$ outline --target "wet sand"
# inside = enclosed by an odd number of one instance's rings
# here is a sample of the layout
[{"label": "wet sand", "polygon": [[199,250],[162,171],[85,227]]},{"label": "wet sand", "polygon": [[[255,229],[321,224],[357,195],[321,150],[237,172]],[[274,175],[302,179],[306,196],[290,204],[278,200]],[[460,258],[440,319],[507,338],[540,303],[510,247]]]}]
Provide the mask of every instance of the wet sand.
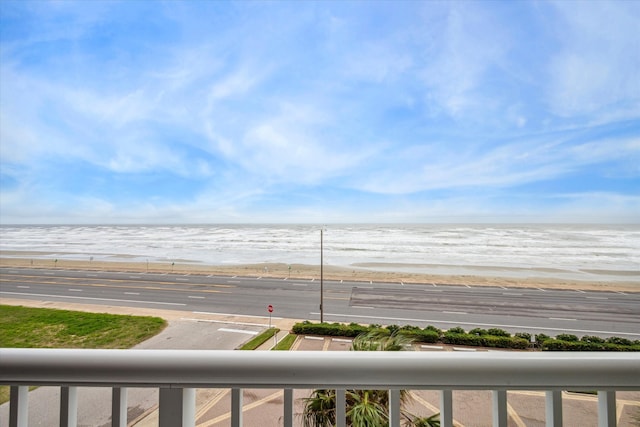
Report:
[{"label": "wet sand", "polygon": [[[23,267],[138,272],[216,275],[283,278],[303,280],[320,279],[320,265],[271,263],[232,265],[209,265],[178,262],[141,262],[92,260],[88,261],[61,259],[42,258],[42,253],[16,252],[3,251],[0,255],[0,267]],[[353,268],[324,265],[323,276],[326,280],[370,281],[391,283],[420,284],[444,284],[478,286],[515,287],[539,287],[549,289],[563,289],[632,292],[640,292],[640,282],[630,279],[626,281],[587,281],[548,277],[552,272],[548,271],[540,272],[541,277],[497,277],[478,275],[453,274],[449,275],[404,272],[401,264],[397,265],[398,271],[393,271],[394,264],[387,264],[384,271],[369,269],[364,264]],[[28,255],[35,255],[31,260]]]}]

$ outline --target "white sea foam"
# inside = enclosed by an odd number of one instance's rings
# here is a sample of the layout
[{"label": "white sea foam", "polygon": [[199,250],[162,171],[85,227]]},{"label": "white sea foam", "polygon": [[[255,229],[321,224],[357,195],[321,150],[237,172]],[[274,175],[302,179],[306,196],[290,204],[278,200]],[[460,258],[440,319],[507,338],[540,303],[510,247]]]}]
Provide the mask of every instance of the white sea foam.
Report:
[{"label": "white sea foam", "polygon": [[[324,228],[324,263],[330,265],[360,267],[381,270],[409,271],[442,274],[476,274],[510,276],[542,276],[591,280],[608,280],[640,281],[640,225],[331,225]],[[98,226],[1,226],[0,250],[32,252],[29,256],[74,259],[86,259],[182,262],[222,265],[266,262],[318,264],[320,251],[320,227],[308,225],[221,225],[115,226],[102,225]]]}]

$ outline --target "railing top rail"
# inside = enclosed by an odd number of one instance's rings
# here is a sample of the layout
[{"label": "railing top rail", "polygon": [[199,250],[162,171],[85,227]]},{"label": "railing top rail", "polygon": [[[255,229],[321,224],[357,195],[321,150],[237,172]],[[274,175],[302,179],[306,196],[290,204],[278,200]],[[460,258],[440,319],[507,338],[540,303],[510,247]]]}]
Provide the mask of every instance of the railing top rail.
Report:
[{"label": "railing top rail", "polygon": [[437,389],[563,389],[640,390],[640,353],[580,352],[479,352],[475,353],[427,352],[258,352],[195,350],[93,350],[59,349],[0,349],[0,384],[166,387],[273,388],[374,388]]}]

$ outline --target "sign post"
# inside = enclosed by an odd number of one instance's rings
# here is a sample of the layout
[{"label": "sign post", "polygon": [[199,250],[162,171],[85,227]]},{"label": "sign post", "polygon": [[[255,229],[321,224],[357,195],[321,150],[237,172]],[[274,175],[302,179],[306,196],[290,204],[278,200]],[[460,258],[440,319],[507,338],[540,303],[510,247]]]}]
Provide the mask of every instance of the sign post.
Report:
[{"label": "sign post", "polygon": [[[272,324],[271,322],[271,318],[273,310],[273,306],[272,305],[268,305],[269,319],[269,328],[271,329]],[[274,336],[274,349],[277,344],[277,331],[275,332],[273,336]]]}]

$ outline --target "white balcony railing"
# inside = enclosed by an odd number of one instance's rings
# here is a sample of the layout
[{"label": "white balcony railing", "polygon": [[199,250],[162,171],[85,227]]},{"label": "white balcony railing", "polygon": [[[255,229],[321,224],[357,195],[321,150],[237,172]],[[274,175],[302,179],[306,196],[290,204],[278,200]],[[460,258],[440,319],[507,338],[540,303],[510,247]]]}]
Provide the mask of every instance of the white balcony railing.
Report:
[{"label": "white balcony railing", "polygon": [[515,352],[459,353],[397,352],[266,352],[167,350],[75,350],[53,349],[0,349],[0,384],[11,386],[10,427],[27,426],[28,386],[62,386],[60,425],[76,426],[77,386],[112,387],[112,426],[126,426],[126,387],[154,387],[160,389],[159,408],[159,427],[195,426],[195,388],[227,388],[232,390],[232,426],[242,426],[242,388],[284,388],[284,426],[293,426],[293,389],[337,389],[339,424],[344,426],[344,389],[387,389],[391,391],[390,426],[400,426],[399,390],[441,390],[441,426],[453,426],[451,390],[493,390],[493,426],[507,426],[507,390],[546,390],[546,426],[562,426],[562,390],[598,390],[598,412],[599,426],[616,426],[615,391],[640,390],[640,353]]}]

